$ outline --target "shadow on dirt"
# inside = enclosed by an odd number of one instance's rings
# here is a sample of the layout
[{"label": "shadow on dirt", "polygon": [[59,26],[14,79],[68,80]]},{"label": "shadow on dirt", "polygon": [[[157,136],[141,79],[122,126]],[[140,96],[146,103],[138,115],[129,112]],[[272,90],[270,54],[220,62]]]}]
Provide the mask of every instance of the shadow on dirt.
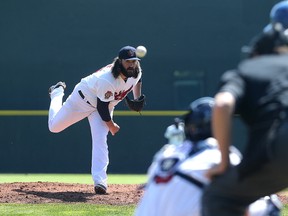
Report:
[{"label": "shadow on dirt", "polygon": [[48,199],[55,199],[59,200],[63,202],[85,202],[89,199],[86,199],[92,196],[95,196],[95,193],[91,193],[75,192],[52,192],[34,191],[27,191],[19,189],[12,190],[21,194],[32,195],[45,198]]}]

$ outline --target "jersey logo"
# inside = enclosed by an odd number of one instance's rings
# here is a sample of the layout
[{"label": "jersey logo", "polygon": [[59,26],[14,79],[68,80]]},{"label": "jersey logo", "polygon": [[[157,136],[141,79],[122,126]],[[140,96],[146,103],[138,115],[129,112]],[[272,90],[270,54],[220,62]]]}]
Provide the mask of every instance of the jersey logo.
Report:
[{"label": "jersey logo", "polygon": [[155,183],[158,184],[168,183],[173,177],[173,175],[166,176],[164,177],[156,175],[154,178]]},{"label": "jersey logo", "polygon": [[133,57],[135,54],[136,53],[131,50],[129,50],[127,54],[128,54],[129,57]]},{"label": "jersey logo", "polygon": [[179,158],[166,158],[162,160],[159,165],[160,171],[154,178],[155,183],[157,184],[166,183],[170,181],[173,177],[175,173],[177,167],[178,161],[179,163]]},{"label": "jersey logo", "polygon": [[108,99],[114,94],[110,91],[108,91],[106,92],[104,97],[106,98],[104,99]]},{"label": "jersey logo", "polygon": [[133,86],[133,84],[129,89],[124,91],[120,91],[119,93],[115,93],[114,99],[117,100],[121,100],[126,97],[127,94],[132,90]]},{"label": "jersey logo", "polygon": [[179,158],[165,158],[167,159],[163,159],[160,164],[161,170],[165,172],[174,172],[172,171],[176,168],[175,167],[179,160]]}]

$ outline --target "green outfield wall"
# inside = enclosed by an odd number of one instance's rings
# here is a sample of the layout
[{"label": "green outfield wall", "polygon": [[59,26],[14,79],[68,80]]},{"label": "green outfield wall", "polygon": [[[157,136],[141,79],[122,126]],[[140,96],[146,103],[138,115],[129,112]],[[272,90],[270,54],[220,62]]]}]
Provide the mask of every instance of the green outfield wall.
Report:
[{"label": "green outfield wall", "polygon": [[[0,173],[90,173],[91,140],[88,121],[84,120],[58,134],[49,133],[47,125],[47,112],[50,101],[47,90],[50,86],[60,80],[65,81],[67,85],[65,99],[81,79],[112,61],[122,46],[129,45],[135,46],[144,45],[148,51],[147,55],[141,62],[143,70],[143,92],[147,97],[146,109],[141,115],[129,112],[122,102],[116,109],[115,120],[121,127],[121,131],[115,136],[108,136],[110,155],[109,173],[142,173],[146,171],[154,153],[166,142],[163,136],[166,127],[173,122],[173,118],[184,112],[191,101],[201,96],[214,96],[220,75],[225,71],[234,67],[242,57],[240,49],[244,45],[267,24],[271,7],[279,1],[237,0],[233,1],[225,0],[219,1],[185,0],[181,1],[163,0],[146,1],[140,0],[24,0],[0,0],[0,7],[0,127]],[[242,149],[245,141],[244,128],[240,121],[235,122],[234,144]]]}]

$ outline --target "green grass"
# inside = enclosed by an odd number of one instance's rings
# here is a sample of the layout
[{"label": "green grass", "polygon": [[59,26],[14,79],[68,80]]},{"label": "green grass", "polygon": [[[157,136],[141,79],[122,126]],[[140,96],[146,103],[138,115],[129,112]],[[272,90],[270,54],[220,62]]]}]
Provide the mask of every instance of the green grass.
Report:
[{"label": "green grass", "polygon": [[281,215],[282,216],[288,216],[288,205],[285,205],[282,210]]},{"label": "green grass", "polygon": [[100,205],[86,204],[0,204],[0,216],[22,216],[26,215],[33,216],[89,216],[93,215],[102,216],[132,216],[136,205],[122,206]]},{"label": "green grass", "polygon": [[[39,181],[44,182],[55,182],[72,183],[89,184],[93,184],[92,178],[90,174],[0,174],[0,183],[21,182],[35,182]],[[146,182],[146,175],[144,174],[140,175],[120,174],[111,174],[109,175],[108,176],[108,184],[141,184]]]}]

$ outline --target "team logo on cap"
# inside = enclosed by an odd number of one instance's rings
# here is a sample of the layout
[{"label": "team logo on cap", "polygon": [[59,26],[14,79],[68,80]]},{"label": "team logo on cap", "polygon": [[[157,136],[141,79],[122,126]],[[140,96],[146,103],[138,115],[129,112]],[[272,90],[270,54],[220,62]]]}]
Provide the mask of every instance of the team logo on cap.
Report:
[{"label": "team logo on cap", "polygon": [[132,50],[128,50],[128,56],[132,57],[133,56],[135,55],[133,51]]},{"label": "team logo on cap", "polygon": [[105,94],[105,99],[109,99],[113,94],[111,91],[107,91]]}]

